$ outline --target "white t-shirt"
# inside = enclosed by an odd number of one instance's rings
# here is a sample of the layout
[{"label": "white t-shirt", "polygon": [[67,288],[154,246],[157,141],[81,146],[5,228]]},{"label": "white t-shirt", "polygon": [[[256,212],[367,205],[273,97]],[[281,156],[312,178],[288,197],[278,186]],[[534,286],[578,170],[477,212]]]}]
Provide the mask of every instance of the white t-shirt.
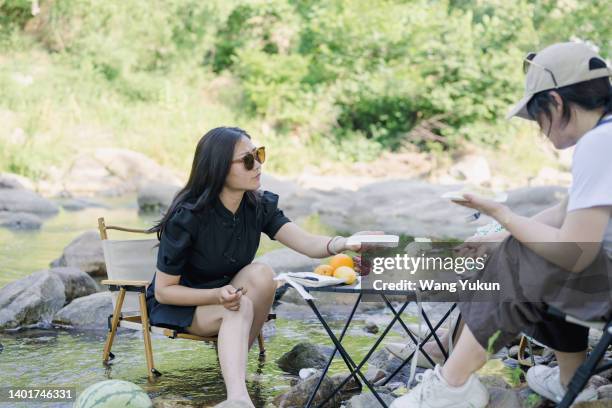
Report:
[{"label": "white t-shirt", "polygon": [[[572,167],[572,184],[569,190],[569,200],[567,208],[567,212],[599,206],[612,206],[612,122],[607,122],[599,125],[582,136],[577,143],[573,154]],[[612,251],[612,221],[610,219],[603,240],[603,246],[607,251]],[[612,115],[608,115],[602,121],[612,118]]]}]

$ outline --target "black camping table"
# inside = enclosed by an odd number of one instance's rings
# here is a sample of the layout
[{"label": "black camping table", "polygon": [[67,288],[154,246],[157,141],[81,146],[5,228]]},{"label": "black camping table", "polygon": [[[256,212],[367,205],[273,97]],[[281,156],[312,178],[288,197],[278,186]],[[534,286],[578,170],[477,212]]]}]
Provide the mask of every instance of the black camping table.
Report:
[{"label": "black camping table", "polygon": [[[376,390],[375,385],[368,381],[361,370],[396,322],[399,322],[413,343],[417,344],[418,340],[400,317],[410,302],[417,302],[416,294],[412,292],[389,290],[378,290],[361,288],[356,284],[352,285],[331,286],[316,288],[303,287],[307,292],[332,292],[350,295],[358,295],[339,337],[336,336],[325,319],[319,311],[313,299],[305,299],[310,307],[334,344],[334,351],[330,357],[317,383],[308,400],[306,407],[310,408],[325,376],[337,352],[339,352],[350,373],[317,407],[322,407],[345,386],[352,376],[355,380],[361,392],[362,386],[361,381],[367,386],[382,407],[388,407]],[[373,298],[380,297],[394,317],[380,335],[361,361],[357,365],[342,343],[344,336],[349,327],[357,308],[362,301],[365,294]],[[421,348],[432,336],[446,359],[448,355],[436,333],[438,329],[450,316],[457,304],[453,303],[439,321],[433,326],[424,309],[422,309],[422,317],[428,328],[429,332],[418,345],[421,352],[432,365],[436,365],[429,355]],[[398,366],[396,370],[384,378],[376,381],[376,386],[385,386],[405,365],[410,362],[416,351],[416,347],[414,352]],[[392,304],[388,296],[403,296],[403,303],[397,310]]]}]

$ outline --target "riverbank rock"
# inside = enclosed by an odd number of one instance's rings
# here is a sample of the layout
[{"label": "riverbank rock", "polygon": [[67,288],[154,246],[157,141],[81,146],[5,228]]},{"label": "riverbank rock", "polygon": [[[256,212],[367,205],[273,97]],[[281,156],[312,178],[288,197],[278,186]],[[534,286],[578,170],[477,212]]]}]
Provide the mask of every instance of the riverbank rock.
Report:
[{"label": "riverbank rock", "polygon": [[59,212],[59,207],[53,202],[32,191],[18,188],[2,188],[0,191],[0,211],[31,213],[39,215],[53,215]]},{"label": "riverbank rock", "polygon": [[567,194],[567,189],[562,187],[554,186],[539,186],[537,187],[526,187],[510,191],[508,197],[506,204],[515,212],[524,216],[532,216],[543,210],[552,206],[564,199]]},{"label": "riverbank rock", "polygon": [[83,210],[87,208],[111,208],[104,204],[89,199],[79,198],[69,198],[67,199],[63,199],[59,202],[62,208],[67,211],[79,211]]},{"label": "riverbank rock", "polygon": [[[300,382],[295,385],[287,392],[278,396],[274,400],[274,406],[282,408],[305,407],[310,395],[314,389],[321,375],[312,375],[305,380]],[[316,394],[312,406],[318,406],[334,390],[335,382],[327,376],[325,376]],[[340,406],[341,400],[340,395],[335,395],[323,407],[330,408],[336,408]]]},{"label": "riverbank rock", "polygon": [[61,257],[51,262],[50,267],[60,267],[62,266],[75,267],[93,276],[106,276],[106,269],[101,241],[99,234],[96,230],[91,230],[83,233],[74,239],[64,250]]},{"label": "riverbank rock", "polygon": [[21,212],[0,211],[0,226],[12,229],[19,230],[29,230],[40,229],[43,221],[41,218],[33,214]]},{"label": "riverbank rock", "polygon": [[34,190],[35,187],[33,182],[27,178],[13,173],[0,173],[0,189],[21,189]]},{"label": "riverbank rock", "polygon": [[150,182],[142,186],[138,191],[137,199],[138,207],[141,212],[153,212],[157,213],[166,212],[174,197],[181,187],[178,185],[173,184],[153,183]]},{"label": "riverbank rock", "polygon": [[298,375],[300,369],[305,368],[324,368],[325,365],[332,351],[320,346],[314,345],[307,342],[303,342],[294,346],[290,351],[286,353],[277,360],[277,365],[284,371],[294,375]]},{"label": "riverbank rock", "polygon": [[[346,408],[369,408],[381,405],[372,393],[364,393],[357,395],[353,396],[346,404]],[[395,398],[391,395],[386,393],[378,393],[383,400],[388,407]]]},{"label": "riverbank rock", "polygon": [[65,289],[66,305],[75,299],[98,292],[100,289],[94,279],[86,273],[75,267],[56,267],[49,270],[52,274],[56,275],[61,279]]},{"label": "riverbank rock", "polygon": [[573,405],[571,406],[574,408],[612,408],[612,400],[608,399],[609,400],[602,400],[590,401],[580,402]]},{"label": "riverbank rock", "polygon": [[489,408],[513,408],[520,407],[520,400],[515,390],[499,387],[492,387],[488,388],[489,396],[489,404],[486,406]]},{"label": "riverbank rock", "polygon": [[141,153],[125,149],[102,148],[77,157],[71,164],[67,171],[54,183],[59,185],[56,189],[75,195],[93,195],[116,196],[135,192],[146,183],[151,182],[174,184],[180,184],[179,178],[171,171],[161,166],[148,157]]},{"label": "riverbank rock", "polygon": [[[200,408],[202,405],[195,403],[191,400],[185,397],[178,396],[178,395],[171,394],[169,395],[161,395],[153,399],[152,400],[153,404],[153,408]],[[214,407],[220,406],[220,404],[216,406]]]},{"label": "riverbank rock", "polygon": [[378,333],[379,332],[379,328],[377,322],[370,318],[364,322],[364,330],[369,333],[374,334]]},{"label": "riverbank rock", "polygon": [[470,154],[464,156],[449,168],[449,174],[453,177],[471,184],[481,184],[490,181],[492,175],[487,159],[481,155],[475,154]]},{"label": "riverbank rock", "polygon": [[54,314],[65,305],[65,289],[60,277],[48,271],[37,272],[17,281],[12,282],[0,289],[0,329],[15,328],[26,325],[50,321]]},{"label": "riverbank rock", "polygon": [[273,250],[255,259],[254,262],[264,263],[271,267],[275,272],[277,274],[287,272],[312,271],[321,263],[321,260],[311,258],[288,248],[283,248],[281,249]]},{"label": "riverbank rock", "polygon": [[[484,216],[475,222],[467,223],[464,218],[474,212],[440,197],[446,192],[462,189],[462,185],[437,185],[418,180],[401,180],[381,181],[364,186],[355,192],[340,190],[331,191],[324,194],[313,192],[310,196],[312,212],[319,214],[323,222],[339,231],[352,233],[360,230],[377,229],[390,233],[421,237],[464,239],[473,234],[476,228],[491,221],[489,217]],[[509,198],[507,203],[513,210],[522,215],[532,215],[559,202],[566,195],[566,189],[552,186],[524,188],[508,192]]]},{"label": "riverbank rock", "polygon": [[103,329],[107,327],[107,317],[113,313],[112,298],[112,294],[108,291],[104,291],[75,299],[56,313],[53,318],[53,323],[69,325],[75,328],[84,329]]},{"label": "riverbank rock", "polygon": [[301,190],[300,186],[293,180],[284,180],[266,173],[262,173],[261,184],[261,189],[270,191],[278,195],[279,195],[279,203],[282,205],[284,198],[289,198],[293,195],[297,193]]}]

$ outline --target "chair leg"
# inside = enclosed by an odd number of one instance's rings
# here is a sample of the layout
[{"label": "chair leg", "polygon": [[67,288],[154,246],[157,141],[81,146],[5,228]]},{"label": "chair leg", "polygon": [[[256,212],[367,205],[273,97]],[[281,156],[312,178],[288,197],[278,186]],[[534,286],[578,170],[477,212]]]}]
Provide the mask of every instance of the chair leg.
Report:
[{"label": "chair leg", "polygon": [[148,372],[148,376],[151,380],[161,375],[161,373],[154,368],[154,364],[151,341],[150,331],[150,327],[147,310],[145,294],[141,292],[138,296],[139,296],[139,300],[141,313],[141,324],[142,326],[146,360],[147,364]]},{"label": "chair leg", "polygon": [[103,363],[108,363],[110,357],[114,360],[114,356],[111,352],[113,341],[116,334],[117,329],[125,296],[126,292],[125,288],[121,288],[119,292],[118,298],[116,302],[111,323],[111,325],[105,344],[103,352]]},{"label": "chair leg", "polygon": [[262,334],[261,331],[258,337],[259,355],[261,356],[265,356],[265,350],[264,339]]},{"label": "chair leg", "polygon": [[558,408],[569,408],[577,396],[583,389],[592,375],[593,375],[599,362],[603,357],[607,349],[612,343],[612,334],[605,328],[601,339],[599,342],[582,365],[577,369],[568,386],[568,390],[565,395]]}]

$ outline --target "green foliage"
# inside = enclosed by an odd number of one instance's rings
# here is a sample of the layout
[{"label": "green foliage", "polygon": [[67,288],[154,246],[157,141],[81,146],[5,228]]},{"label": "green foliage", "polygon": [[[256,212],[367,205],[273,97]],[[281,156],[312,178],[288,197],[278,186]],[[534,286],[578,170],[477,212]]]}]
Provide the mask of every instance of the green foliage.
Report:
[{"label": "green foliage", "polygon": [[[534,5],[526,1],[510,2],[499,0],[471,2],[434,2],[423,0],[404,2],[380,1],[374,6],[371,1],[288,2],[277,0],[237,6],[218,31],[212,68],[217,71],[227,68],[240,78],[248,98],[248,111],[274,123],[278,129],[290,129],[300,125],[319,127],[322,120],[333,124],[331,130],[337,141],[360,135],[387,149],[397,149],[408,141],[429,149],[433,143],[440,143],[444,148],[455,147],[466,140],[495,145],[500,137],[481,131],[495,125],[520,93],[520,62],[526,50],[532,49],[538,37],[534,24]],[[335,118],[320,119],[314,115],[315,106],[308,103],[308,93],[326,96],[314,102],[336,106]],[[274,31],[290,20],[292,28],[282,52],[273,43]],[[424,127],[425,132],[411,133],[415,126]],[[296,102],[303,108],[296,110]]]},{"label": "green foliage", "polygon": [[[3,168],[35,176],[43,175],[47,167],[83,149],[109,143],[142,151],[165,164],[180,166],[189,161],[197,137],[213,126],[230,123],[245,126],[274,152],[268,164],[274,171],[291,172],[304,165],[332,161],[372,160],[384,150],[394,150],[411,143],[428,150],[451,151],[468,142],[498,148],[518,130],[504,121],[505,111],[522,94],[522,57],[529,51],[536,50],[550,43],[578,39],[598,45],[604,58],[612,56],[612,10],[605,1],[503,0],[251,0],[247,1],[151,0],[111,1],[85,0],[40,0],[40,13],[33,17],[31,0],[0,0],[0,156]],[[84,126],[103,136],[83,143],[79,128]]]},{"label": "green foliage", "polygon": [[538,406],[542,401],[542,398],[537,394],[530,394],[527,398],[526,402],[526,406],[529,408],[533,408]]}]

